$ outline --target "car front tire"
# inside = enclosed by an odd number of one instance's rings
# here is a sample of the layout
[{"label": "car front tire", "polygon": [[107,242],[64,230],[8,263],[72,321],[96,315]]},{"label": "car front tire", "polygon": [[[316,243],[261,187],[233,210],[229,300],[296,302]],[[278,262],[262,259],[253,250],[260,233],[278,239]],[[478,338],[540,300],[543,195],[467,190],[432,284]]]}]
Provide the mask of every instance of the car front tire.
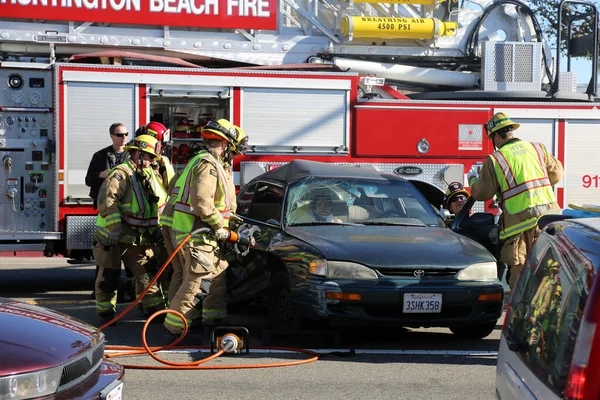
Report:
[{"label": "car front tire", "polygon": [[450,327],[451,332],[457,337],[461,339],[482,339],[486,337],[492,333],[496,326],[496,321],[487,323],[474,325],[469,325]]},{"label": "car front tire", "polygon": [[299,328],[299,319],[296,313],[295,306],[292,298],[289,277],[286,272],[278,272],[273,279],[273,284],[270,289],[268,297],[268,311],[270,324],[273,330],[293,330]]}]

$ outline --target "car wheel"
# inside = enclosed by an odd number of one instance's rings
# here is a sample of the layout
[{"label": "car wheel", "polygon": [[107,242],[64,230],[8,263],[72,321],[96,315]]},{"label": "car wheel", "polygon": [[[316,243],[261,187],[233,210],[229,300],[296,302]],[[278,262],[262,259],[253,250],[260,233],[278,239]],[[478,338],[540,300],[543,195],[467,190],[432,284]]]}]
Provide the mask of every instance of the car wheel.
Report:
[{"label": "car wheel", "polygon": [[288,275],[284,272],[280,272],[274,277],[268,298],[268,311],[270,323],[273,329],[286,330],[295,329],[299,327],[299,318],[297,317],[291,294],[291,289]]},{"label": "car wheel", "polygon": [[496,321],[487,323],[475,325],[467,325],[463,326],[449,327],[452,333],[459,338],[464,339],[481,339],[486,337],[493,332],[496,326]]}]

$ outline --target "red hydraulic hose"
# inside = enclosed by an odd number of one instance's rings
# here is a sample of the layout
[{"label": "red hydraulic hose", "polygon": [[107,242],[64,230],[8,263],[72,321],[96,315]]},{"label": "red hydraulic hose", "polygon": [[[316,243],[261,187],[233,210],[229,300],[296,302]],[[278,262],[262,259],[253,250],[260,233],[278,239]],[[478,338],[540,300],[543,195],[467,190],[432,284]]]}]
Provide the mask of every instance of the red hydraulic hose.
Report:
[{"label": "red hydraulic hose", "polygon": [[[223,354],[222,350],[203,359],[187,363],[172,362],[160,358],[155,353],[159,351],[182,348],[208,349],[206,346],[176,346],[186,336],[188,329],[188,324],[184,315],[174,310],[167,309],[156,312],[148,318],[143,327],[142,338],[143,347],[121,346],[106,346],[105,349],[119,351],[103,357],[110,358],[148,354],[157,361],[166,365],[162,366],[146,366],[122,364],[123,367],[131,369],[165,370],[216,369],[249,369],[290,366],[311,363],[319,360],[319,354],[310,350],[279,347],[269,347],[261,346],[253,348],[269,350],[294,352],[307,354],[313,356],[307,359],[267,364],[252,364],[209,366],[200,365],[216,358]],[[149,347],[146,340],[147,328],[154,318],[165,313],[175,314],[183,321],[184,329],[179,338],[169,345],[158,347]],[[207,228],[200,228],[188,234],[174,250],[142,293],[124,310],[108,322],[98,328],[103,330],[124,316],[144,297],[186,242],[195,234],[210,230]]]}]

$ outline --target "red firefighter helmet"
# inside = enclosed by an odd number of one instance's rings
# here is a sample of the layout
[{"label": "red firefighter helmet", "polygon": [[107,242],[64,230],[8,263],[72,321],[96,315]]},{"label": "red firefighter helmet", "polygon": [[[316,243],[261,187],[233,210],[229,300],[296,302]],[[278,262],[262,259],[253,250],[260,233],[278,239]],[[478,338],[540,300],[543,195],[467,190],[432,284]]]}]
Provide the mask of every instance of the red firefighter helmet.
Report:
[{"label": "red firefighter helmet", "polygon": [[180,163],[184,164],[188,162],[190,149],[188,145],[184,143],[185,144],[180,145],[178,152],[179,154]]},{"label": "red firefighter helmet", "polygon": [[150,122],[145,126],[146,134],[154,137],[160,142],[164,144],[170,142],[170,129],[166,128],[162,123],[156,122]]}]

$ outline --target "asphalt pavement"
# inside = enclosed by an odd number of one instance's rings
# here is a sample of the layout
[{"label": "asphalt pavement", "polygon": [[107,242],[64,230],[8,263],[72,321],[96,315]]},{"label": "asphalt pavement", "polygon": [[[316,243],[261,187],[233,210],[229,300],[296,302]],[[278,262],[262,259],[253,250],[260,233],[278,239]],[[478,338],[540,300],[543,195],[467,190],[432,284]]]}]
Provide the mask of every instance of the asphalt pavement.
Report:
[{"label": "asphalt pavement", "polygon": [[[495,399],[495,367],[502,317],[493,333],[486,338],[476,341],[458,340],[445,328],[414,329],[410,328],[367,328],[322,329],[293,334],[270,333],[266,320],[265,310],[258,306],[249,306],[243,309],[236,309],[230,317],[232,324],[244,326],[250,330],[250,354],[222,357],[204,364],[212,366],[276,363],[285,360],[303,359],[309,356],[286,352],[261,350],[256,347],[264,345],[312,349],[323,355],[316,363],[289,367],[258,369],[230,369],[187,371],[154,371],[127,369],[123,398],[130,399],[333,399]],[[0,257],[0,296],[36,304],[57,310],[97,326],[101,323],[96,317],[94,303],[90,296],[93,285],[95,264],[70,264],[63,258],[28,258]],[[135,308],[115,325],[104,329],[108,344],[141,346],[141,331],[145,320]],[[197,360],[209,355],[208,350],[190,349],[163,353],[161,356],[177,362]],[[169,340],[160,324],[150,324],[147,338],[150,346],[166,344]],[[193,333],[186,338],[187,345],[210,346],[209,334]],[[117,358],[117,362],[138,365],[158,365],[148,356]],[[119,304],[119,310],[125,309],[126,304]]]}]

